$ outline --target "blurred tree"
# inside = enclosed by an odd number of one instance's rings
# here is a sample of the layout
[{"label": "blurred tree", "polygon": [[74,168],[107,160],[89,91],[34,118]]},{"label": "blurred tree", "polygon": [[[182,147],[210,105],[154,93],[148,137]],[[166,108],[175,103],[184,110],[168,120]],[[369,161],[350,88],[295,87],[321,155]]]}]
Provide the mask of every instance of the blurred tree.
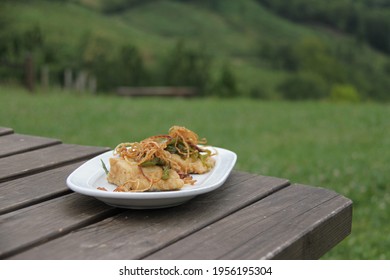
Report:
[{"label": "blurred tree", "polygon": [[141,4],[145,4],[149,2],[154,2],[158,0],[101,0],[102,11],[105,13],[116,13],[125,11],[126,9],[130,9],[136,6]]},{"label": "blurred tree", "polygon": [[[110,41],[106,38],[99,35],[89,32],[81,36],[80,40],[79,53],[80,57],[77,64],[73,65],[76,71],[80,72],[86,70],[90,74],[95,76],[97,80],[99,90],[110,90],[114,86],[117,79],[117,74],[114,70],[113,63],[113,59],[114,47]],[[110,71],[106,70],[110,69]]]},{"label": "blurred tree", "polygon": [[7,43],[6,45],[7,39],[7,32],[8,20],[5,11],[4,5],[2,4],[0,4],[0,57],[1,57],[6,53],[7,49]]},{"label": "blurred tree", "polygon": [[364,24],[365,34],[368,41],[371,45],[384,52],[390,53],[390,10],[374,10],[367,13],[364,18]]},{"label": "blurred tree", "polygon": [[347,71],[343,65],[336,56],[333,50],[320,39],[315,37],[304,37],[293,43],[279,43],[269,42],[261,44],[260,53],[261,57],[271,63],[275,67],[289,71],[295,71],[312,72],[316,73],[325,79],[330,82],[341,82],[345,81]]},{"label": "blurred tree", "polygon": [[237,97],[239,93],[236,78],[230,66],[226,63],[225,63],[222,68],[220,77],[216,84],[214,91],[214,94],[220,97]]},{"label": "blurred tree", "polygon": [[119,85],[132,86],[138,86],[142,85],[145,81],[147,77],[146,72],[142,58],[138,50],[135,46],[128,45],[122,47],[119,55],[118,64],[119,68],[117,70],[117,74],[119,77],[119,82],[118,80]]},{"label": "blurred tree", "polygon": [[5,2],[0,2],[0,82],[3,80],[8,79],[9,75],[9,71],[8,67],[9,61],[8,55],[9,57],[9,51],[11,46],[10,41],[11,43],[11,34],[9,31],[10,19],[9,14],[6,8]]},{"label": "blurred tree", "polygon": [[330,49],[326,46],[324,42],[317,38],[308,37],[301,40],[295,45],[293,46],[296,58],[298,62],[298,67],[300,70],[309,72],[310,71],[314,72],[318,74],[329,82],[341,82],[345,81],[346,77],[346,72],[345,68],[342,63],[340,63],[332,53]]},{"label": "blurred tree", "polygon": [[286,79],[279,85],[278,89],[281,93],[283,97],[289,100],[302,100],[309,99],[316,100],[325,98],[328,92],[328,88],[327,84],[322,77],[317,74],[309,72],[302,72],[293,74]]},{"label": "blurred tree", "polygon": [[295,71],[299,69],[299,59],[296,54],[293,47],[292,47],[291,43],[286,43],[282,42],[278,43],[272,42],[261,42],[260,49],[259,53],[262,58],[270,62],[274,68],[283,69],[290,71]]},{"label": "blurred tree", "polygon": [[187,47],[184,41],[179,40],[172,51],[168,56],[163,64],[164,68],[164,84],[178,86],[192,86],[197,88],[200,94],[204,94],[210,86],[211,78],[210,71],[210,67],[212,60],[203,50]]},{"label": "blurred tree", "polygon": [[9,55],[11,51],[14,48],[16,35],[15,33],[14,35],[11,29],[13,24],[14,23],[12,14],[10,14],[8,7],[8,6],[11,2],[8,0],[3,0],[5,1],[0,1],[0,58],[4,59]]},{"label": "blurred tree", "polygon": [[9,6],[12,2],[7,0],[0,2],[0,77],[5,80],[13,82],[18,82],[27,81],[28,87],[32,89],[32,85],[35,79],[35,67],[44,41],[44,37],[42,33],[39,25],[33,25],[24,31],[18,33],[13,30],[15,24],[12,13],[9,12]]},{"label": "blurred tree", "polygon": [[143,59],[138,49],[132,45],[114,46],[110,40],[100,35],[89,32],[81,37],[79,46],[80,52],[79,63],[75,65],[68,65],[77,71],[87,70],[88,73],[96,77],[98,89],[101,91],[110,91],[119,86],[139,86],[144,85],[148,78],[148,74],[144,65]]},{"label": "blurred tree", "polygon": [[330,0],[326,1],[320,0],[291,0],[287,1],[281,0],[256,0],[260,3],[281,15],[290,19],[297,21],[305,22],[310,24],[315,23],[319,23],[343,32],[347,32],[352,34],[360,40],[364,40],[377,49],[390,54],[390,1],[386,0]]},{"label": "blurred tree", "polygon": [[23,46],[23,48],[30,52],[31,52],[40,48],[43,47],[44,41],[44,36],[39,25],[35,25],[28,29],[22,34]]}]

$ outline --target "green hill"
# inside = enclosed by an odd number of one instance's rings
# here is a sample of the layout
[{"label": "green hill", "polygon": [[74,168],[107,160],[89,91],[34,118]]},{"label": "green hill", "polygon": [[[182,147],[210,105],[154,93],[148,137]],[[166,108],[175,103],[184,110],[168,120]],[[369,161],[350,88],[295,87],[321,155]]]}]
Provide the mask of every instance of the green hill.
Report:
[{"label": "green hill", "polygon": [[[6,1],[3,5],[9,19],[4,37],[2,48],[8,56],[7,60],[20,60],[26,50],[32,51],[39,67],[47,64],[51,70],[53,83],[61,84],[64,70],[70,68],[76,71],[85,70],[97,77],[99,90],[107,91],[121,85],[137,86],[142,85],[190,85],[200,87],[204,94],[218,94],[229,85],[234,85],[235,91],[225,94],[277,98],[281,96],[293,99],[300,98],[295,91],[308,91],[304,98],[328,98],[337,86],[349,87],[363,99],[373,99],[388,100],[387,91],[390,87],[388,79],[390,64],[388,56],[375,50],[351,36],[328,28],[313,24],[298,24],[275,14],[254,0],[182,1],[177,0],[155,1],[119,0],[111,1],[101,0],[35,1]],[[342,92],[335,97],[344,98]]]}]

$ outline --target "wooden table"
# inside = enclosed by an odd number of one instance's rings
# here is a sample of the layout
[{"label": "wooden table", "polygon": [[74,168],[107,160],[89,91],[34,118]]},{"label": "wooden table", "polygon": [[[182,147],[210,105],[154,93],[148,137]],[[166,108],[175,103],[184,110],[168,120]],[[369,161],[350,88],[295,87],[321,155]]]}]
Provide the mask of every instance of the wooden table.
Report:
[{"label": "wooden table", "polygon": [[284,179],[251,174],[234,170],[224,185],[215,191],[197,197],[182,205],[166,209],[144,210],[118,209],[107,205],[93,198],[71,192],[66,185],[66,178],[75,169],[88,159],[108,150],[109,148],[64,144],[60,140],[19,134],[8,128],[0,128],[0,259],[314,259],[319,258],[351,233],[352,201],[333,191],[323,188],[294,184]]}]

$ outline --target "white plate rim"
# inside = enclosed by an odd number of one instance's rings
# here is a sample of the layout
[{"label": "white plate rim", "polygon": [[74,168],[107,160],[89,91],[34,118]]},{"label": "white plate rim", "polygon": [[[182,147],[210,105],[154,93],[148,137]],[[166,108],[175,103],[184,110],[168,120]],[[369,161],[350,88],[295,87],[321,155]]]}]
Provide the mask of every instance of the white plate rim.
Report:
[{"label": "white plate rim", "polygon": [[[232,151],[222,148],[211,146],[204,146],[204,148],[210,149],[216,151],[215,160],[216,158],[216,165],[209,173],[193,176],[205,176],[202,184],[195,183],[195,187],[189,186],[184,186],[181,190],[173,191],[147,192],[120,192],[104,191],[93,188],[89,185],[89,182],[92,178],[104,175],[104,171],[99,160],[105,160],[106,166],[109,157],[113,157],[113,151],[108,151],[93,158],[84,163],[76,169],[67,177],[66,182],[67,186],[76,193],[94,197],[102,200],[107,199],[124,200],[129,200],[129,204],[133,200],[141,201],[156,200],[161,200],[162,205],[164,199],[180,198],[184,200],[187,198],[191,198],[214,190],[223,185],[227,178],[230,174],[237,160],[237,155]],[[83,174],[93,167],[98,168],[91,174]]]}]

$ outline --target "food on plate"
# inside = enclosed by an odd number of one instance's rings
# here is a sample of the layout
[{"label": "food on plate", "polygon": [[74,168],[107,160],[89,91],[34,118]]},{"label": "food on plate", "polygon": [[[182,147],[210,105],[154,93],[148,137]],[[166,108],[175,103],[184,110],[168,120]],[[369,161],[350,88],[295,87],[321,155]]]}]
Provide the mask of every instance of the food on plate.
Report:
[{"label": "food on plate", "polygon": [[186,184],[194,185],[195,181],[190,174],[203,174],[211,170],[215,165],[214,154],[210,150],[198,144],[206,144],[206,139],[200,139],[196,133],[184,127],[178,126],[174,126],[169,129],[168,134],[152,136],[139,142],[120,143],[114,150],[114,157],[109,159],[110,167],[107,177],[108,182],[118,186],[114,191],[119,192],[134,192],[157,191],[179,190]]},{"label": "food on plate", "polygon": [[184,184],[178,173],[171,169],[166,172],[161,167],[156,165],[145,167],[139,166],[137,162],[120,158],[111,158],[110,163],[111,169],[107,178],[109,182],[118,186],[114,191],[123,192],[133,191],[135,192],[169,190],[177,190],[182,188]]}]

